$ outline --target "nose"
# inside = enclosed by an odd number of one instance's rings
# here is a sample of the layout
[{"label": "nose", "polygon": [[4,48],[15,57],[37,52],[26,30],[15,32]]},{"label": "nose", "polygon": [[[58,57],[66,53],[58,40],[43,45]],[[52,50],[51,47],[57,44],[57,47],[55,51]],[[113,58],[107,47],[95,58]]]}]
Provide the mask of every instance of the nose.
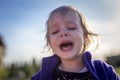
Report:
[{"label": "nose", "polygon": [[61,30],[59,36],[60,37],[65,37],[69,35],[69,32],[66,30]]}]

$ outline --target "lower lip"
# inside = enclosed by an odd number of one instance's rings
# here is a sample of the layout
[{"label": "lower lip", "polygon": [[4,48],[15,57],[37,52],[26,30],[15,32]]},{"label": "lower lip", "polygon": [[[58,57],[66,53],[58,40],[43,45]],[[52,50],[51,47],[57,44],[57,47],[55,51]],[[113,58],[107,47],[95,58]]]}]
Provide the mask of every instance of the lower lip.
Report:
[{"label": "lower lip", "polygon": [[66,52],[68,51],[71,51],[73,48],[73,46],[70,46],[68,47],[60,50]]}]

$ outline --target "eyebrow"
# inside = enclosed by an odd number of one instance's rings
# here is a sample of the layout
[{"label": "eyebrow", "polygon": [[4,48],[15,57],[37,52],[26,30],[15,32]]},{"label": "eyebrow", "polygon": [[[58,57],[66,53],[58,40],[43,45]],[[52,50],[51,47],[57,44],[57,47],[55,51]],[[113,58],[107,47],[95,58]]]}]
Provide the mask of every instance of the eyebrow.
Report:
[{"label": "eyebrow", "polygon": [[69,24],[77,25],[77,23],[73,21],[67,21],[64,23]]},{"label": "eyebrow", "polygon": [[58,22],[54,24],[49,27],[53,28],[60,25],[60,23]]}]

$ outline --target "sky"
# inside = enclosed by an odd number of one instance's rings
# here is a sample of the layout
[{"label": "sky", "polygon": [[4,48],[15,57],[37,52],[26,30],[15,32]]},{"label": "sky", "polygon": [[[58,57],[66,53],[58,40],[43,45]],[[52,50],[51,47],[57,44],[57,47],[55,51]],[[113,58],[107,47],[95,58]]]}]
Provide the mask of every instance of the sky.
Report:
[{"label": "sky", "polygon": [[95,55],[99,58],[104,58],[102,57],[106,55],[111,53],[108,52],[113,51],[120,50],[119,43],[120,45],[120,35],[119,37],[120,31],[119,32],[120,22],[120,0],[73,0],[26,0],[0,0],[0,36],[1,34],[6,45],[6,55],[4,59],[4,62],[7,63],[27,61],[31,61],[34,58],[39,60],[40,59],[44,56],[48,55],[46,54],[42,54],[41,51],[42,51],[45,44],[45,37],[44,39],[45,33],[45,23],[48,17],[50,12],[54,9],[60,6],[65,5],[70,5],[75,7],[80,10],[81,13],[85,16],[87,20],[89,25],[90,25],[94,32],[100,34],[100,45]]}]

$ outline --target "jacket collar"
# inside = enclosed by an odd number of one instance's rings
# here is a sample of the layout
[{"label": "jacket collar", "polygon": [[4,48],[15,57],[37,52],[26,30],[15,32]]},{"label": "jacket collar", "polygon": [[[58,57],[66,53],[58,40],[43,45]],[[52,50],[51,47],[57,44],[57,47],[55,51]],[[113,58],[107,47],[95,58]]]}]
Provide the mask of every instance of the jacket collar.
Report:
[{"label": "jacket collar", "polygon": [[[42,69],[42,80],[48,80],[49,77],[49,80],[52,80],[53,72],[54,68],[61,62],[59,57],[56,55],[54,55],[49,57],[43,58]],[[98,76],[95,76],[95,70],[92,64],[91,58],[92,59],[91,53],[87,51],[87,53],[86,51],[83,55],[83,59],[84,63],[88,70],[93,76],[95,80],[100,80],[96,77]]]},{"label": "jacket collar", "polygon": [[42,72],[42,80],[47,80],[49,79],[47,78],[52,78],[48,80],[53,80],[52,79],[53,73],[54,68],[60,63],[60,60],[58,56],[56,55],[54,55],[49,57],[43,58],[42,69],[41,68]]}]

